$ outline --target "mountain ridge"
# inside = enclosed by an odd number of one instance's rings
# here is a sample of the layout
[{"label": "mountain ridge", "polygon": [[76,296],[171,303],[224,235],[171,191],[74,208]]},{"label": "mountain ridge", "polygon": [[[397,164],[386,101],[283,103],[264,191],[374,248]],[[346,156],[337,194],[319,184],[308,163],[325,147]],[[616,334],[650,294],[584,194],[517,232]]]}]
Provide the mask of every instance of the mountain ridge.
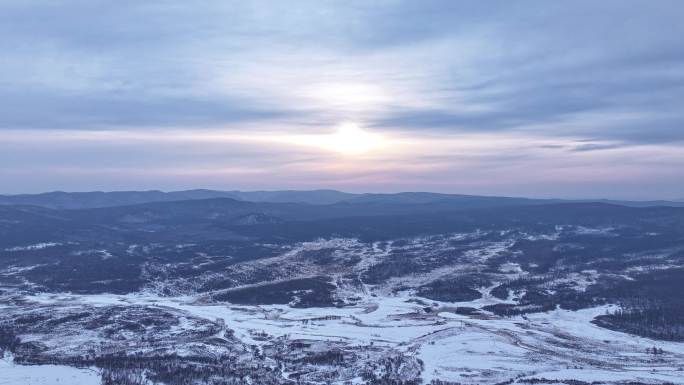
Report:
[{"label": "mountain ridge", "polygon": [[203,189],[192,189],[166,192],[159,190],[129,191],[109,191],[71,192],[57,191],[33,194],[0,195],[0,205],[27,205],[59,209],[81,209],[122,206],[145,203],[222,198],[228,198],[240,201],[268,203],[304,203],[314,205],[322,205],[395,204],[399,205],[414,204],[459,204],[465,207],[490,207],[514,205],[531,205],[555,203],[588,202],[597,202],[636,207],[667,206],[674,207],[684,207],[684,201],[651,200],[647,201],[635,201],[600,199],[549,199],[518,197],[457,194],[426,192],[374,193],[351,193],[328,189],[308,190],[269,190],[247,191],[231,190],[227,191]]}]

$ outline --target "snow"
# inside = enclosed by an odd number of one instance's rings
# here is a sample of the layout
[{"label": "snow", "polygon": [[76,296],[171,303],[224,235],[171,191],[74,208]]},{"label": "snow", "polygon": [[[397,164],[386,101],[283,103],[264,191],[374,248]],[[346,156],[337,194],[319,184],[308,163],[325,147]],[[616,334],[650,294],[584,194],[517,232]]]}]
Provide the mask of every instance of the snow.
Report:
[{"label": "snow", "polygon": [[24,246],[18,246],[4,249],[6,250],[4,251],[8,251],[10,252],[15,251],[19,251],[38,250],[57,246],[62,245],[62,243],[52,242],[45,242],[41,243]]},{"label": "snow", "polygon": [[617,230],[613,227],[604,227],[592,228],[581,226],[576,226],[574,232],[579,235],[600,235],[607,236],[614,235],[613,231]]},{"label": "snow", "polygon": [[[469,384],[492,384],[516,377],[566,380],[586,378],[588,382],[598,379],[619,380],[623,378],[638,378],[645,382],[668,382],[684,385],[684,376],[678,369],[684,365],[684,343],[651,340],[601,328],[591,323],[593,318],[615,308],[606,306],[576,311],[558,309],[553,311],[509,318],[468,316],[453,313],[453,307],[460,306],[479,308],[496,300],[488,296],[471,302],[451,303],[425,300],[407,292],[377,297],[362,293],[358,305],[339,308],[294,308],[284,305],[240,306],[228,304],[209,304],[197,302],[194,297],[161,297],[149,294],[113,295],[37,295],[25,297],[30,301],[72,306],[151,305],[173,308],[192,316],[211,320],[222,319],[238,339],[248,344],[264,346],[277,337],[342,343],[349,346],[369,346],[382,347],[415,356],[424,362],[425,369],[421,375],[425,383],[437,379]],[[664,349],[666,362],[655,365],[653,356],[646,353],[646,348],[655,346]],[[432,312],[425,314],[426,303],[434,306]],[[257,337],[265,332],[267,339]]]},{"label": "snow", "polygon": [[11,355],[7,355],[2,359],[0,359],[0,385],[101,385],[101,378],[98,372],[92,369],[82,369],[65,366],[55,365],[17,365],[13,363]]},{"label": "snow", "polygon": [[608,381],[641,382],[649,384],[676,383],[681,383],[684,376],[684,372],[673,374],[662,374],[655,372],[636,373],[632,371],[628,372],[613,370],[579,369],[563,369],[550,372],[542,372],[525,378],[545,379],[554,380],[573,379],[586,382],[601,381]]},{"label": "snow", "polygon": [[518,263],[505,263],[500,265],[499,270],[500,272],[505,273],[522,273],[523,271],[521,267]]},{"label": "snow", "polygon": [[[479,373],[486,373],[490,376],[497,375],[501,379],[509,378],[512,371],[532,372],[540,366],[527,358],[527,350],[511,344],[505,337],[483,333],[476,329],[470,329],[465,327],[461,329],[452,329],[435,335],[431,343],[422,345],[419,356],[426,366],[421,378],[426,382],[436,379],[466,382],[468,377],[480,377]],[[479,384],[479,378],[474,382]]]}]

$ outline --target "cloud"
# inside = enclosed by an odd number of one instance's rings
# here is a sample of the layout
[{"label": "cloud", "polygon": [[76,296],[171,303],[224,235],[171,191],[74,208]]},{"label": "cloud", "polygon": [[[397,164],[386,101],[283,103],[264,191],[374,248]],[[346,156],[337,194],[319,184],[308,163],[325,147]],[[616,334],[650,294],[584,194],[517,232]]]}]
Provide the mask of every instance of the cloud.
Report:
[{"label": "cloud", "polygon": [[[212,129],[240,130],[245,133],[276,132],[285,135],[326,133],[344,121],[354,121],[371,130],[412,138],[437,137],[450,141],[473,135],[490,137],[493,153],[506,147],[508,138],[524,138],[531,145],[502,157],[482,157],[468,167],[487,169],[539,161],[538,151],[589,157],[646,147],[654,151],[684,144],[684,112],[680,106],[684,91],[683,3],[673,0],[625,2],[621,0],[557,2],[527,0],[519,1],[432,0],[422,1],[207,1],[200,4],[179,1],[11,0],[0,3],[0,138],[23,131],[28,135],[55,135],[64,130],[86,131],[95,130],[162,132],[180,129],[196,132]],[[450,157],[432,164],[447,175],[461,159]],[[289,162],[291,154],[249,155],[256,164],[275,157]],[[32,164],[54,162],[58,154],[31,159]],[[113,164],[123,151],[116,150],[105,163]],[[549,171],[553,166],[545,159],[537,166]],[[82,162],[98,154],[83,153]],[[15,153],[13,162],[28,162]],[[156,162],[169,160],[165,151]],[[146,165],[152,167],[155,160],[151,154]],[[226,165],[234,159],[220,158]]]},{"label": "cloud", "polygon": [[610,143],[587,143],[572,147],[572,151],[579,152],[597,151],[604,150],[609,150],[613,149],[624,148],[625,146],[624,144]]},{"label": "cloud", "polygon": [[[648,129],[658,141],[678,140],[683,117],[675,101],[684,93],[684,50],[677,39],[684,31],[678,20],[684,9],[677,1],[623,3],[619,1],[558,3],[520,2],[430,1],[331,2],[305,1],[293,4],[279,1],[231,2],[209,1],[199,6],[182,2],[109,2],[77,1],[9,1],[0,6],[0,41],[6,49],[0,62],[0,97],[11,102],[0,107],[0,128],[66,127],[88,129],[100,126],[142,127],[181,124],[214,125],[246,121],[281,120],[329,124],[347,118],[363,120],[367,125],[389,129],[442,130],[461,132],[524,130],[542,124],[562,123],[578,114],[624,110],[650,118],[657,114],[669,117]],[[350,106],[331,102],[331,92],[310,93],[316,87],[334,92],[333,84],[341,94],[345,88],[375,89],[389,97],[366,100],[366,106]],[[605,138],[643,139],[628,130],[595,120],[571,133],[545,128],[544,135],[584,134],[585,130],[600,130]],[[602,14],[609,13],[613,22],[608,23]]]}]

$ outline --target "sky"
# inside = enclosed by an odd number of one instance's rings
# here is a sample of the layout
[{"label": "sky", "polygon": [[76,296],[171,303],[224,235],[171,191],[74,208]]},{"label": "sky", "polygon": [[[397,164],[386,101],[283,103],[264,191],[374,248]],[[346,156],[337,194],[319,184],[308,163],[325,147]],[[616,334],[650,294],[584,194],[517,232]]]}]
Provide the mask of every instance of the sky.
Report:
[{"label": "sky", "polygon": [[429,191],[471,194],[569,198],[684,199],[684,2],[678,0],[462,1],[370,1],[196,1],[0,0],[0,193],[27,193],[58,190],[72,191],[212,188],[254,190],[330,188],[353,192]]}]

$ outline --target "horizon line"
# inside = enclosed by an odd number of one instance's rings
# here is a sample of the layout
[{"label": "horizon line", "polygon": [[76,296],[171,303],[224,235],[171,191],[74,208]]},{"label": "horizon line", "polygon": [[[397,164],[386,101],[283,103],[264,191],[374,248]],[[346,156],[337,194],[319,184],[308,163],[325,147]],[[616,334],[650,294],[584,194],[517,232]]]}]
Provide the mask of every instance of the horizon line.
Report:
[{"label": "horizon line", "polygon": [[156,192],[165,194],[182,192],[203,191],[229,193],[263,193],[296,192],[302,193],[309,192],[330,192],[353,195],[387,195],[410,194],[430,194],[452,196],[523,199],[540,200],[581,201],[611,201],[634,202],[684,202],[684,197],[676,198],[634,198],[582,197],[573,198],[567,197],[545,196],[494,195],[473,193],[464,193],[410,190],[400,190],[389,192],[377,192],[371,191],[357,192],[353,192],[329,188],[301,189],[225,189],[199,188],[189,188],[185,189],[145,189],[137,190],[133,189],[111,190],[73,190],[69,191],[65,190],[52,190],[37,192],[10,193],[0,192],[0,196],[8,197],[44,195],[57,193],[70,194],[77,194],[100,193],[106,194],[119,193],[149,193]]}]

